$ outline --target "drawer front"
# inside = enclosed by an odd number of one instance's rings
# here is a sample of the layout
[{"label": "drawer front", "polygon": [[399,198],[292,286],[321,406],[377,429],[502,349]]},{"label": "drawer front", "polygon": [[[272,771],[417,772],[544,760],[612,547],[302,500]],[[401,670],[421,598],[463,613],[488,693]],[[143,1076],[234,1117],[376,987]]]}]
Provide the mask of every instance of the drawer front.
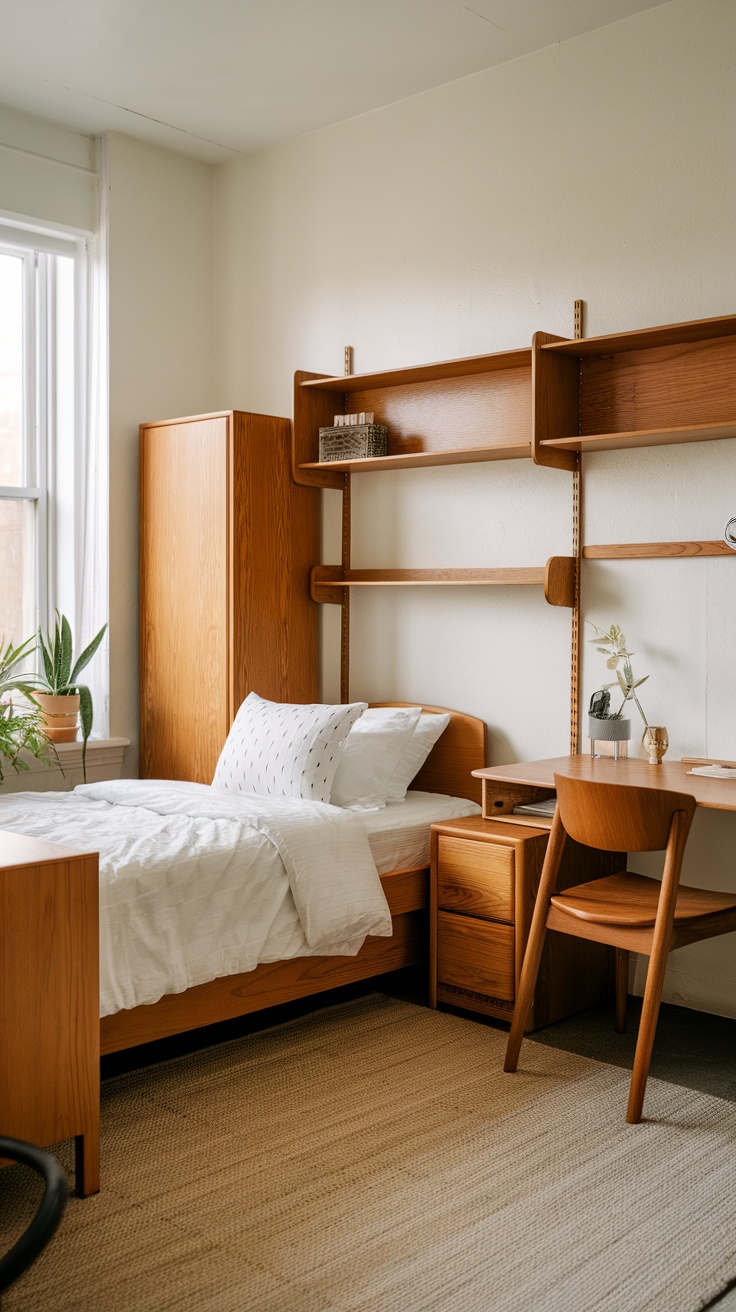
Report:
[{"label": "drawer front", "polygon": [[514,929],[510,926],[441,911],[438,914],[437,970],[438,982],[454,985],[459,988],[474,991],[507,1001],[513,1001],[515,994],[514,959]]},{"label": "drawer front", "polygon": [[438,859],[437,882],[439,907],[468,915],[514,923],[514,853],[512,848],[485,842],[460,839],[440,834],[438,842]]}]

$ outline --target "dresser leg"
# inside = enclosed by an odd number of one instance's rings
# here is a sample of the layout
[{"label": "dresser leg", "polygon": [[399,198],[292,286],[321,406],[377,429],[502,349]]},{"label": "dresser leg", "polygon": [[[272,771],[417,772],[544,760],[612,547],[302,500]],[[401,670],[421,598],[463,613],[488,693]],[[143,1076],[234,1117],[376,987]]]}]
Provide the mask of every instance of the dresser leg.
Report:
[{"label": "dresser leg", "polygon": [[84,1134],[75,1137],[75,1190],[78,1197],[86,1197],[99,1192],[100,1184],[99,1127],[92,1131],[88,1131]]}]

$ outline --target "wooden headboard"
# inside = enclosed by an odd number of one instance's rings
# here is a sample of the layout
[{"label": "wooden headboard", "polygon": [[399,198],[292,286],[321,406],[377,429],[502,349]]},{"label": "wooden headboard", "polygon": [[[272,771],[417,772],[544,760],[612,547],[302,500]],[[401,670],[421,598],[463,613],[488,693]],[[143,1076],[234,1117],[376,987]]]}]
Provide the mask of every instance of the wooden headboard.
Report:
[{"label": "wooden headboard", "polygon": [[[436,706],[421,706],[422,710],[429,713],[449,713],[451,717],[449,724],[432,750],[425,764],[409,786],[414,789],[467,798],[481,804],[482,780],[472,778],[471,771],[483,767],[486,761],[487,730],[485,722],[475,717]],[[371,703],[372,706],[412,707],[418,703],[391,702],[387,703]]]}]

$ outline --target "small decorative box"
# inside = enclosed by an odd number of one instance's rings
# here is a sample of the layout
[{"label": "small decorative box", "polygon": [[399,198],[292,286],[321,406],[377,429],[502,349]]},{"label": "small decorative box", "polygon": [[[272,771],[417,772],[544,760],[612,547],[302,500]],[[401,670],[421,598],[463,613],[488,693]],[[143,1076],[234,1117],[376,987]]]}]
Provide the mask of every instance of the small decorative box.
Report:
[{"label": "small decorative box", "polygon": [[371,423],[323,427],[319,428],[319,462],[385,456],[387,452],[388,429],[386,425]]}]

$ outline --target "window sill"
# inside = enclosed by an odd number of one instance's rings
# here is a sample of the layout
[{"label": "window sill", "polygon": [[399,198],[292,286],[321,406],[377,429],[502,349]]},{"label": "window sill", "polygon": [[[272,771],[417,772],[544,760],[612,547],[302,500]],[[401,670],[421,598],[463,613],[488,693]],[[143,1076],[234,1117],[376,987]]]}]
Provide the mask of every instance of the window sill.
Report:
[{"label": "window sill", "polygon": [[[29,770],[16,773],[7,762],[3,763],[4,779],[0,786],[0,794],[27,791],[68,791],[83,781],[82,758],[82,742],[58,744],[57,749],[61,771],[53,761],[48,765],[31,757],[25,757]],[[87,744],[87,779],[89,783],[119,778],[121,774],[125,748],[130,745],[127,738],[107,739],[90,739]]]}]

